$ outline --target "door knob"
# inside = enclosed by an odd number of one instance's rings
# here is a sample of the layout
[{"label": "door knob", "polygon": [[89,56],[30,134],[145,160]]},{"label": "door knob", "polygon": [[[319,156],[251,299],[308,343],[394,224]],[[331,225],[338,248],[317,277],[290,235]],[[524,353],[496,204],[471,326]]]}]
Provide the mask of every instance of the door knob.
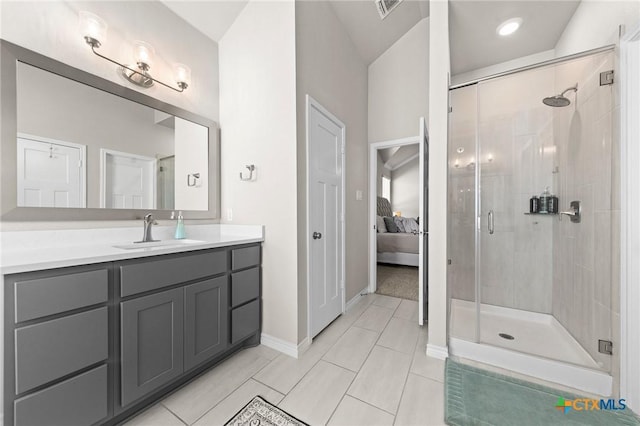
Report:
[{"label": "door knob", "polygon": [[312,236],[314,240],[315,239],[320,239],[322,238],[322,234],[318,232],[314,232]]}]

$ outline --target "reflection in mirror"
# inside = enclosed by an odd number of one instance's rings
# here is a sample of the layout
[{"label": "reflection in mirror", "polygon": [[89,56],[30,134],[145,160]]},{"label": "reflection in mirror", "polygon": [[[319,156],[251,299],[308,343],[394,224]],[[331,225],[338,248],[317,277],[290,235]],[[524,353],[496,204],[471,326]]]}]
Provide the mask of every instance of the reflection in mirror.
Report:
[{"label": "reflection in mirror", "polygon": [[17,72],[17,176],[18,207],[80,207],[121,209],[208,210],[209,176],[208,163],[208,128],[18,61]]}]

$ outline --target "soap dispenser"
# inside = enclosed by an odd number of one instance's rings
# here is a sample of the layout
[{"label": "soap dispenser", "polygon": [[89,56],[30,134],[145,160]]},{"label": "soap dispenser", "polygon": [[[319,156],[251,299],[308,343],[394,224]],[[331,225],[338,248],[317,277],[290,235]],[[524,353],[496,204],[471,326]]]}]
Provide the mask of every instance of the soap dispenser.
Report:
[{"label": "soap dispenser", "polygon": [[180,212],[179,210],[178,214],[175,232],[174,238],[177,239],[184,239],[186,236],[184,225],[184,221],[181,210]]},{"label": "soap dispenser", "polygon": [[550,192],[549,191],[549,187],[546,187],[544,192],[543,192],[539,198],[539,213],[549,213],[549,203],[551,196]]}]

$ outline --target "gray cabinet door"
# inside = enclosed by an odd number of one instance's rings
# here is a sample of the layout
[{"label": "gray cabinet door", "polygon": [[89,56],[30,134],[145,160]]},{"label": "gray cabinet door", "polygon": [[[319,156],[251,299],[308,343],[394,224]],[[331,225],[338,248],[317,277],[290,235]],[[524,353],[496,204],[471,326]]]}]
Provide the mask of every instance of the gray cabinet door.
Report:
[{"label": "gray cabinet door", "polygon": [[211,358],[226,349],[227,345],[228,323],[228,293],[227,276],[208,280],[185,287],[185,301],[186,311],[184,364],[187,370]]},{"label": "gray cabinet door", "polygon": [[183,374],[183,361],[184,289],[178,288],[121,303],[121,405],[125,406]]}]

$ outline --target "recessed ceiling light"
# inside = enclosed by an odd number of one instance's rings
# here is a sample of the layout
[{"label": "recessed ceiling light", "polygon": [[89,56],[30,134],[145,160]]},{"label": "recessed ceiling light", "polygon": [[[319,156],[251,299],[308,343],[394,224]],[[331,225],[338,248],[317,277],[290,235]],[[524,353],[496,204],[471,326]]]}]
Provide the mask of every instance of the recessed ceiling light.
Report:
[{"label": "recessed ceiling light", "polygon": [[516,17],[518,18],[513,18],[505,21],[498,26],[496,30],[497,33],[502,36],[506,36],[512,34],[519,29],[522,23],[522,18]]},{"label": "recessed ceiling light", "polygon": [[457,153],[462,153],[464,152],[464,148],[462,147],[460,147],[456,149]]}]

